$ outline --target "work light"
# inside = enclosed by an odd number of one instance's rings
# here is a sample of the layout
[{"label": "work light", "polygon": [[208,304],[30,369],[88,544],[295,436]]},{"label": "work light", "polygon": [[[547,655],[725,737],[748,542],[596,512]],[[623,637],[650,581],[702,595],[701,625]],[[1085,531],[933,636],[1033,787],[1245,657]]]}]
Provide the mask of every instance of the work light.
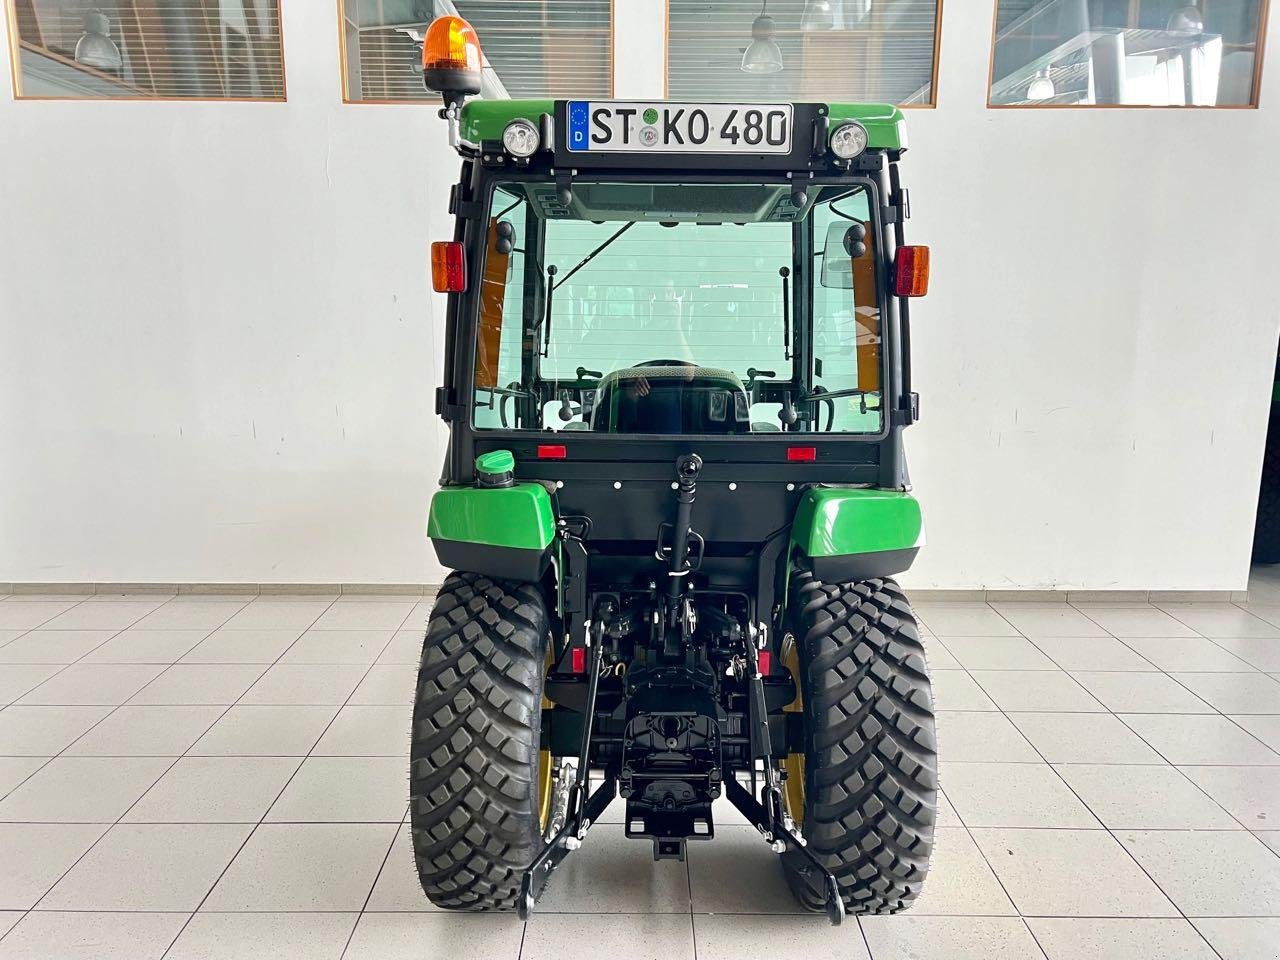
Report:
[{"label": "work light", "polygon": [[537,151],[540,145],[540,136],[538,131],[532,123],[523,119],[517,119],[508,124],[503,132],[502,139],[504,147],[509,154],[521,158],[527,158]]},{"label": "work light", "polygon": [[830,137],[830,147],[837,158],[844,160],[851,160],[862,154],[867,147],[868,139],[867,130],[859,123],[851,121],[843,123],[835,128]]}]

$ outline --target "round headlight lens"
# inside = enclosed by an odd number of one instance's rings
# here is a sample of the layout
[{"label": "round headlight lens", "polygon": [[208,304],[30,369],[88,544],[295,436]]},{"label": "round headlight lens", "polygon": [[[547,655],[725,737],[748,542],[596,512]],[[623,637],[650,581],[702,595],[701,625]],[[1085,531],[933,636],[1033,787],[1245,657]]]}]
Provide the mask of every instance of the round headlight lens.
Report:
[{"label": "round headlight lens", "polygon": [[520,119],[509,123],[504,130],[502,139],[505,150],[515,157],[526,158],[532,155],[540,148],[540,136],[533,124],[526,120]]},{"label": "round headlight lens", "polygon": [[865,128],[858,122],[847,122],[835,128],[830,138],[830,144],[832,151],[838,159],[849,160],[856,158],[865,151],[868,141],[868,134]]}]

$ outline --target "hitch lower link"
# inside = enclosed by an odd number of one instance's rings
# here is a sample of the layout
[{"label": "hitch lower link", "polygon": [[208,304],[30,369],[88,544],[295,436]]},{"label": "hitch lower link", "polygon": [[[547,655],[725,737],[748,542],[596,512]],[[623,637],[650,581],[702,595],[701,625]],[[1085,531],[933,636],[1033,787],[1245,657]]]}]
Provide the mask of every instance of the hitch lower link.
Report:
[{"label": "hitch lower link", "polygon": [[[844,902],[835,876],[809,848],[805,839],[784,809],[778,769],[773,761],[762,675],[759,669],[758,649],[755,643],[748,642],[750,693],[748,704],[753,762],[752,769],[752,788],[749,792],[734,776],[725,777],[726,797],[758,830],[776,853],[783,854],[789,850],[795,851],[806,862],[799,871],[814,892],[822,898],[826,915],[832,925],[840,925],[846,916]],[[757,759],[763,760],[765,779],[761,793],[763,804],[755,795],[755,763]],[[767,629],[761,624],[758,634],[758,642],[762,647],[767,641]]]},{"label": "hitch lower link", "polygon": [[568,854],[579,848],[587,830],[597,821],[617,793],[617,777],[612,771],[607,774],[604,782],[589,793],[588,764],[604,645],[597,640],[590,652],[588,692],[580,752],[572,786],[569,791],[566,816],[563,825],[547,843],[523,874],[517,910],[522,921],[529,919],[551,873]]}]

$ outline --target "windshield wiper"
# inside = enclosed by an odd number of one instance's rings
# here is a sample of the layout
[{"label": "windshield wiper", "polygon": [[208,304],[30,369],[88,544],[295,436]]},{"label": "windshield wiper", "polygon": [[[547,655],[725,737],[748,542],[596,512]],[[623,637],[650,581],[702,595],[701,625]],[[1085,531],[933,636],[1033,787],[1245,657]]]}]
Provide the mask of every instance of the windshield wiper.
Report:
[{"label": "windshield wiper", "polygon": [[565,283],[582,268],[622,235],[634,226],[636,222],[632,221],[626,224],[606,240],[589,253],[554,285],[553,289]]},{"label": "windshield wiper", "polygon": [[543,325],[543,340],[541,354],[545,359],[548,355],[552,324],[553,295],[555,290],[562,285],[629,229],[637,223],[633,221],[625,224],[610,237],[590,252],[560,279],[556,280],[558,269],[555,265],[549,265],[546,269],[547,279],[546,312]]}]

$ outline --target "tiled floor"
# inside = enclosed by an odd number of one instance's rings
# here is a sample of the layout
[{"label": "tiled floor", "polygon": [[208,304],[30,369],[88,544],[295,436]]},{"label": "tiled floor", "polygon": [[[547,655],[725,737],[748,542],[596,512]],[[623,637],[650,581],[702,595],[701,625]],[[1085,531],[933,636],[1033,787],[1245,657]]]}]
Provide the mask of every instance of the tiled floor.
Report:
[{"label": "tiled floor", "polygon": [[417,888],[405,825],[408,710],[427,601],[399,598],[6,597],[0,600],[0,957],[113,958],[551,958],[734,958],[750,955],[858,960],[1062,960],[1150,958],[1257,960],[1280,958],[1280,571],[1259,571],[1248,604],[920,603],[936,684],[944,793],[933,872],[918,906],[906,916],[867,919],[835,929],[795,908],[773,855],[732,810],[719,809],[716,842],[692,847],[688,864],[653,863],[646,846],[623,839],[616,807],[561,869],[528,927],[511,916],[452,915],[433,910]]}]

